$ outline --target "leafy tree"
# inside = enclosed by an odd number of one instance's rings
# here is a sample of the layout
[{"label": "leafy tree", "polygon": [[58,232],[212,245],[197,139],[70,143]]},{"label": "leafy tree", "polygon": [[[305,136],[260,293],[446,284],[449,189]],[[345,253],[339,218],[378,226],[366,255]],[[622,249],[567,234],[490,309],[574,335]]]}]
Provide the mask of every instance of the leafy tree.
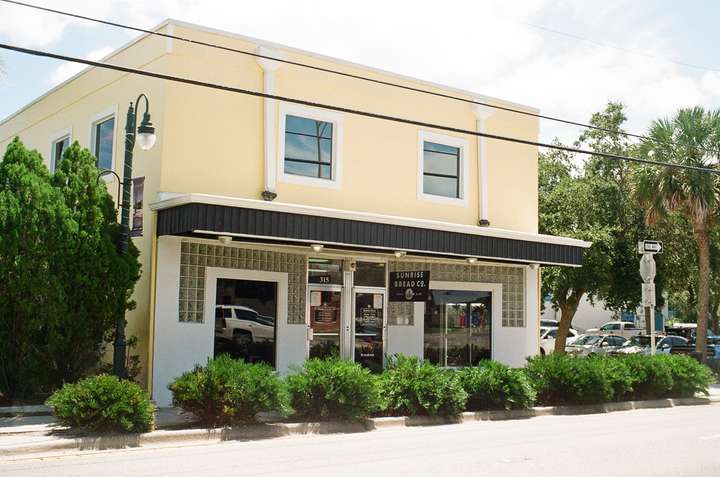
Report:
[{"label": "leafy tree", "polygon": [[77,233],[71,237],[69,251],[63,256],[58,278],[65,287],[65,299],[62,313],[52,323],[49,354],[54,358],[52,362],[57,382],[73,382],[80,378],[97,363],[104,349],[105,340],[113,329],[117,315],[133,308],[135,304],[130,299],[133,288],[139,277],[138,249],[131,242],[128,255],[124,256],[120,254],[117,247],[119,232],[115,207],[103,181],[99,180],[95,156],[75,142],[64,152],[62,160],[52,179],[52,183],[61,193],[71,218],[77,225]]},{"label": "leafy tree", "polygon": [[[671,212],[681,213],[690,221],[697,250],[698,277],[697,288],[697,328],[696,351],[705,358],[710,297],[710,236],[717,217],[719,201],[718,176],[710,173],[685,169],[648,167],[642,167],[636,175],[636,196],[646,209],[646,218],[649,224],[663,223]],[[720,147],[720,111],[706,111],[700,107],[682,109],[671,119],[660,119],[653,122],[648,133],[650,140],[643,145],[643,152],[656,160],[706,168],[714,167]]]},{"label": "leafy tree", "polygon": [[7,398],[27,397],[46,393],[69,381],[74,381],[91,371],[97,364],[116,317],[133,306],[129,296],[139,275],[138,252],[133,246],[127,256],[120,255],[117,246],[118,229],[114,207],[103,181],[98,181],[94,157],[76,143],[66,150],[58,171],[51,176],[37,151],[28,151],[16,137],[10,144],[0,165],[0,344],[0,391]]},{"label": "leafy tree", "polygon": [[9,145],[0,164],[0,344],[0,391],[8,398],[32,395],[48,385],[47,353],[48,335],[47,322],[61,315],[65,298],[65,287],[57,278],[59,262],[68,249],[69,238],[77,232],[77,227],[64,204],[60,191],[51,185],[50,175],[37,151],[28,151],[16,137]]}]

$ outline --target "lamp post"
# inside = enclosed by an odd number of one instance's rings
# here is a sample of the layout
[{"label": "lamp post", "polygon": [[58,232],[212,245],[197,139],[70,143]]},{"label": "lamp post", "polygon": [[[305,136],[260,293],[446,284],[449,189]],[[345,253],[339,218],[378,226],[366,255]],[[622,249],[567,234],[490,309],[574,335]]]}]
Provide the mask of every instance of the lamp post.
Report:
[{"label": "lamp post", "polygon": [[[134,106],[131,101],[128,109],[126,119],[124,165],[122,189],[120,238],[119,250],[122,255],[127,255],[129,246],[129,230],[132,170],[133,151],[136,141],[144,151],[152,148],[156,140],[155,129],[150,120],[149,103],[147,96],[143,93],[138,96]],[[113,358],[113,373],[120,378],[126,378],[126,372],[125,303],[123,295],[119,304],[118,316],[116,322]],[[145,110],[140,125],[136,130],[137,118],[137,108],[143,98],[145,102]]]}]

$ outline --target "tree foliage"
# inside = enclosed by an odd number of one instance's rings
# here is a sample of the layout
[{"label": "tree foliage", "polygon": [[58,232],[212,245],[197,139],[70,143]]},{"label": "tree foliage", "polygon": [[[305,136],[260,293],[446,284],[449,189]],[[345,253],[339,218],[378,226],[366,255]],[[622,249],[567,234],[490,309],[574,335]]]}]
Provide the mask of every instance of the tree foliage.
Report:
[{"label": "tree foliage", "polygon": [[0,392],[7,398],[27,397],[51,391],[88,373],[98,362],[106,339],[117,316],[133,306],[129,296],[139,276],[138,251],[133,246],[128,256],[121,256],[116,246],[118,231],[114,206],[103,181],[98,181],[94,157],[76,143],[66,150],[57,173],[50,174],[37,151],[28,151],[16,137],[8,147],[0,166],[0,343]]}]

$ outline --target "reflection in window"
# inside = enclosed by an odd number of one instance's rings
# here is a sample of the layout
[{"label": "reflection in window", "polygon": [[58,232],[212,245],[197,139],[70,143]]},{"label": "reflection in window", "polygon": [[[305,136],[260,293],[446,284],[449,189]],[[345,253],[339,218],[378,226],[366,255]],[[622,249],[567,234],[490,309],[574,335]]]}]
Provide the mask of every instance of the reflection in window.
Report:
[{"label": "reflection in window", "polygon": [[216,293],[214,355],[228,354],[234,358],[243,360],[250,363],[263,362],[275,366],[276,319],[277,307],[277,283],[273,282],[229,279],[218,279]]},{"label": "reflection in window", "polygon": [[339,356],[340,336],[340,323],[341,301],[342,293],[338,291],[316,290],[310,289],[310,325],[313,332],[313,338],[310,343],[309,354],[310,358],[322,358],[332,356]]},{"label": "reflection in window", "polygon": [[452,198],[460,198],[460,148],[425,141],[423,148],[423,193],[428,194]]},{"label": "reflection in window", "polygon": [[112,117],[96,124],[94,131],[94,154],[97,160],[97,167],[101,170],[107,170],[112,168],[112,158],[114,142],[114,125],[115,121],[114,117]]},{"label": "reflection in window", "polygon": [[66,136],[60,139],[59,139],[53,143],[52,152],[51,167],[51,171],[53,171],[59,166],[62,159],[63,154],[69,145],[70,141],[70,136]]},{"label": "reflection in window", "polygon": [[285,144],[284,173],[324,179],[332,179],[332,157],[333,123],[290,115],[287,115],[285,121]]},{"label": "reflection in window", "polygon": [[492,324],[491,309],[491,292],[438,290],[432,290],[431,301],[426,304],[424,327],[424,358],[441,366],[458,367],[476,365],[482,360],[491,358],[491,328]]}]

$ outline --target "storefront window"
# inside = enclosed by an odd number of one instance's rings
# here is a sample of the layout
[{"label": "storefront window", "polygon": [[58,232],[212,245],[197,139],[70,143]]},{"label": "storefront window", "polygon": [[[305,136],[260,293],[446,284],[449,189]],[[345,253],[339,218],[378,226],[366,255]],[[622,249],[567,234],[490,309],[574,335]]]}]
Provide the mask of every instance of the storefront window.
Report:
[{"label": "storefront window", "polygon": [[341,303],[342,291],[328,290],[310,290],[310,325],[313,336],[310,342],[309,354],[310,358],[319,358],[331,356],[339,356],[340,343]]},{"label": "storefront window", "polygon": [[218,279],[216,290],[215,325],[214,355],[228,354],[234,358],[243,360],[250,363],[263,362],[275,366],[276,319],[277,305],[277,283],[272,282],[230,279]]},{"label": "storefront window", "polygon": [[342,285],[343,281],[342,272],[342,268],[343,262],[340,260],[310,257],[308,260],[308,283],[313,284],[333,284]]},{"label": "storefront window", "polygon": [[355,286],[376,287],[386,287],[386,264],[383,262],[359,262],[356,263],[356,270],[354,276],[354,282]]},{"label": "storefront window", "polygon": [[441,366],[458,367],[476,365],[483,359],[491,359],[491,328],[492,324],[491,309],[491,292],[432,290],[431,301],[427,303],[424,321],[424,358]]}]

